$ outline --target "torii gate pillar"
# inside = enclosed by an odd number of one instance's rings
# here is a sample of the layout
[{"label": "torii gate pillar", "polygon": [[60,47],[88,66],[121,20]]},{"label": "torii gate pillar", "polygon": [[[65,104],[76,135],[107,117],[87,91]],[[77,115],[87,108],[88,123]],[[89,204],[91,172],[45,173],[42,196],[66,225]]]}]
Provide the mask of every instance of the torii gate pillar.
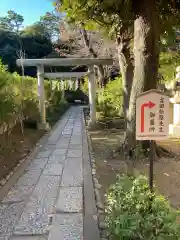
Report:
[{"label": "torii gate pillar", "polygon": [[37,68],[37,72],[38,88],[39,103],[40,115],[40,123],[38,123],[38,129],[43,130],[47,130],[49,129],[49,125],[46,121],[46,112],[45,99],[44,82],[44,69],[43,65],[38,65]]},{"label": "torii gate pillar", "polygon": [[90,66],[89,69],[90,74],[89,75],[89,79],[88,83],[89,89],[89,98],[90,114],[90,120],[89,125],[94,125],[92,124],[96,123],[96,88],[95,79],[94,70],[94,66]]}]

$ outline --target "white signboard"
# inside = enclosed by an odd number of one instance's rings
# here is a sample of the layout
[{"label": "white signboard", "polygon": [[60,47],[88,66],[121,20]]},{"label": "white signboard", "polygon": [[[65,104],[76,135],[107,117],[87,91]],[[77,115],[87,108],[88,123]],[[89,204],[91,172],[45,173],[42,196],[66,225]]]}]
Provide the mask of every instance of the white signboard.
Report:
[{"label": "white signboard", "polygon": [[150,90],[139,95],[136,102],[136,139],[139,140],[162,140],[167,138],[169,134],[169,97],[160,92],[156,90]]}]

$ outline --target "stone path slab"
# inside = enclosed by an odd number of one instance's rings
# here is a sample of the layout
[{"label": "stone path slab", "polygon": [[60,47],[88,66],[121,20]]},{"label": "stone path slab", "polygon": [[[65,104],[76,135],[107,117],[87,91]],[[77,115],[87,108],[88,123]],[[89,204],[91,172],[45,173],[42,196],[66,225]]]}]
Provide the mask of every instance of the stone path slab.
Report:
[{"label": "stone path slab", "polygon": [[62,214],[56,215],[53,221],[52,228],[52,230],[49,237],[49,240],[82,240],[83,238],[83,215],[81,214],[77,214],[77,213],[75,214]]},{"label": "stone path slab", "polygon": [[82,149],[78,149],[72,150],[74,149],[69,149],[67,155],[69,158],[82,158]]},{"label": "stone path slab", "polygon": [[40,169],[38,170],[44,169],[45,166],[48,160],[48,158],[42,158],[44,159],[40,158],[36,158],[38,159],[34,159],[34,161],[32,161],[26,169],[28,171],[35,170]]},{"label": "stone path slab", "polygon": [[46,163],[51,164],[64,164],[66,157],[65,155],[59,155],[57,156],[53,156],[49,157],[48,162]]},{"label": "stone path slab", "polygon": [[64,212],[68,213],[81,212],[83,208],[83,198],[82,187],[61,187],[60,190],[56,205],[56,212]]},{"label": "stone path slab", "polygon": [[78,158],[67,158],[65,165],[65,168],[63,172],[61,185],[65,187],[78,186],[82,186],[83,182],[83,178],[82,161],[82,157]]},{"label": "stone path slab", "polygon": [[20,177],[17,182],[16,185],[17,186],[21,187],[22,186],[35,186],[41,174],[42,170],[43,169],[40,169],[36,168],[38,169],[28,171],[28,170],[25,171],[23,175],[23,176]]},{"label": "stone path slab", "polygon": [[[44,145],[40,145],[36,155],[16,182],[15,181],[8,193],[0,203],[0,240],[78,240],[84,240],[83,231],[88,228],[83,224],[87,222],[87,226],[93,231],[93,229],[86,219],[86,197],[83,192],[86,176],[88,171],[82,167],[89,164],[88,151],[84,152],[84,142],[87,142],[86,135],[83,123],[83,112],[82,107],[71,107],[60,120],[52,131],[47,137]],[[88,210],[88,216],[94,217],[94,212],[90,213]],[[88,200],[88,206],[91,206],[91,200]],[[89,172],[90,179],[92,177]]]},{"label": "stone path slab", "polygon": [[52,152],[52,150],[49,150],[43,149],[42,152],[41,150],[37,156],[37,158],[49,158],[47,157],[51,156]]},{"label": "stone path slab", "polygon": [[52,163],[48,162],[48,163],[45,167],[42,173],[44,175],[56,176],[60,176],[62,173],[63,165],[59,163]]},{"label": "stone path slab", "polygon": [[[42,235],[38,236],[14,236],[10,239],[13,240],[47,240],[48,238],[48,236],[45,236]],[[2,240],[7,240],[5,239],[4,239]],[[1,240],[1,237],[0,239]]]},{"label": "stone path slab", "polygon": [[17,202],[22,202],[27,200],[33,189],[33,186],[19,186],[15,185],[17,186],[12,187],[10,191],[9,191],[7,195],[3,200],[2,202],[4,203]]},{"label": "stone path slab", "polygon": [[1,204],[0,207],[0,236],[1,238],[9,236],[12,234],[13,228],[15,225],[17,221],[20,217],[21,212],[23,211],[24,207],[25,204],[22,202],[18,203],[8,204]]}]

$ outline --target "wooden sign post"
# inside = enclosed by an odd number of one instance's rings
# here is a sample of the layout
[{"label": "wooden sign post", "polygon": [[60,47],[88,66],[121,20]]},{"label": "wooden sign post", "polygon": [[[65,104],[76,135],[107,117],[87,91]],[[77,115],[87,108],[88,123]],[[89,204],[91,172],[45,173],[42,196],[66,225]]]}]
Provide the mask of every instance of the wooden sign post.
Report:
[{"label": "wooden sign post", "polygon": [[157,140],[163,140],[168,138],[169,132],[169,97],[164,94],[163,93],[156,90],[149,90],[151,91],[144,92],[138,96],[136,103],[136,139],[139,140],[150,140],[150,147],[149,158],[150,162],[149,173],[149,184],[151,191],[153,188],[153,169],[154,149],[153,151],[154,145],[154,141]]}]

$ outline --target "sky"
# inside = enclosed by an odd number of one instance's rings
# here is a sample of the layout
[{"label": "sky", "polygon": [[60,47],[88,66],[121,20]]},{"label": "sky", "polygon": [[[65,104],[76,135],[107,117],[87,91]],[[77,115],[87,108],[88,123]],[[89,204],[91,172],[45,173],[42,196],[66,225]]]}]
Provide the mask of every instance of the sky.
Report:
[{"label": "sky", "polygon": [[1,17],[5,16],[8,10],[12,10],[19,14],[23,15],[24,19],[24,26],[30,25],[39,20],[40,16],[44,15],[46,11],[47,12],[50,12],[54,10],[52,3],[54,1],[50,0],[0,0],[0,17]]}]

